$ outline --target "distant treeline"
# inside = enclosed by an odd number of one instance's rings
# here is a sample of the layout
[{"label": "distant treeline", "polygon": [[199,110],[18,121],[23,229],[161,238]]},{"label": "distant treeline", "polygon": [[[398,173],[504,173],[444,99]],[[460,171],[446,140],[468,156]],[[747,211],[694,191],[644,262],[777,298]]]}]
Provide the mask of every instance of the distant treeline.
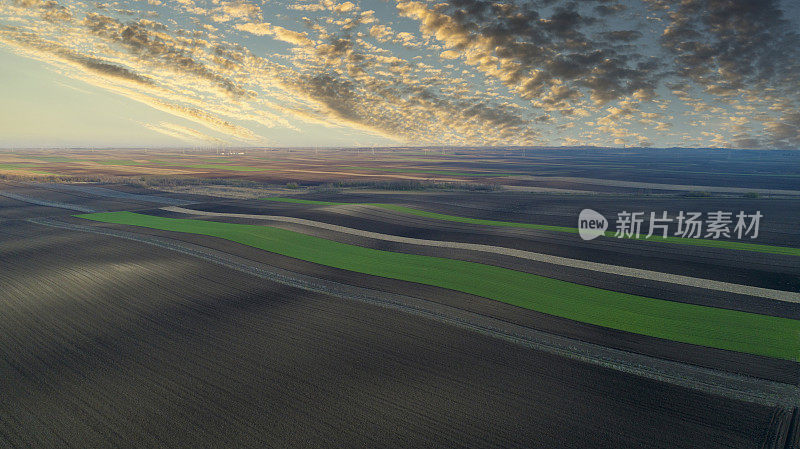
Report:
[{"label": "distant treeline", "polygon": [[392,180],[390,181],[339,181],[331,183],[322,184],[316,187],[320,189],[357,188],[384,190],[410,191],[421,190],[455,190],[478,191],[493,191],[500,190],[501,186],[494,184],[466,183],[467,182],[444,182],[430,181],[408,180]]},{"label": "distant treeline", "polygon": [[167,176],[141,176],[131,177],[96,175],[31,176],[25,175],[0,174],[0,179],[15,181],[37,181],[42,182],[65,183],[76,182],[132,185],[146,187],[210,186],[224,186],[248,188],[288,188],[292,189],[307,188],[318,190],[332,190],[346,188],[356,188],[382,190],[407,191],[434,190],[473,191],[494,191],[503,189],[500,185],[480,183],[427,181],[413,180],[399,180],[375,181],[347,180],[324,183],[306,182],[288,182],[284,184],[267,183],[244,179],[226,178],[210,178]]},{"label": "distant treeline", "polygon": [[292,189],[309,188],[316,190],[332,190],[346,188],[355,188],[402,191],[429,190],[495,191],[501,189],[499,185],[458,182],[446,182],[407,180],[375,181],[340,181],[325,183],[311,183],[289,182],[284,185],[277,185],[273,183],[264,183],[250,180],[222,178],[195,178],[168,176],[154,176],[128,179],[126,183],[150,187],[169,186],[218,186],[218,185],[249,188],[268,188],[283,187]]}]

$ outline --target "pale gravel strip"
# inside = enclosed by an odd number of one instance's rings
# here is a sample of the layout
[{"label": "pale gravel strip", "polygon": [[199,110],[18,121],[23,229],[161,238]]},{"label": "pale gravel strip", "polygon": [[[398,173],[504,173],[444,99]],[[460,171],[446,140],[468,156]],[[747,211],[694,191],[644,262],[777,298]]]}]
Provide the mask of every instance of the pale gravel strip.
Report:
[{"label": "pale gravel strip", "polygon": [[37,205],[73,210],[88,213],[93,213],[98,211],[87,207],[66,203],[41,200],[34,198],[9,192],[0,191],[0,196],[5,196],[5,197]]},{"label": "pale gravel strip", "polygon": [[[528,180],[535,181],[555,181],[581,183],[581,184],[646,189],[663,190],[686,191],[703,191],[719,193],[755,193],[771,195],[782,195],[795,196],[800,195],[800,190],[790,190],[732,187],[685,185],[653,183],[592,178],[572,177],[523,175],[508,177],[506,179]],[[529,186],[504,186],[507,190],[524,191],[528,191]]]},{"label": "pale gravel strip", "polygon": [[166,205],[183,206],[195,203],[197,201],[191,201],[154,195],[133,194],[126,192],[90,185],[61,184],[57,183],[32,183],[27,184],[39,187],[70,192],[81,192],[103,197],[162,204]]},{"label": "pale gravel strip", "polygon": [[800,405],[800,387],[794,382],[790,384],[736,374],[607,347],[537,330],[425,299],[339,283],[282,269],[202,246],[172,239],[100,227],[74,224],[46,218],[33,218],[25,220],[40,225],[110,236],[131,240],[182,253],[274,282],[347,300],[354,300],[389,308],[463,328],[529,348],[660,381],[713,394],[768,406],[793,407]]},{"label": "pale gravel strip", "polygon": [[800,293],[751,286],[699,278],[587,261],[556,256],[502,247],[478,244],[421,239],[383,234],[298,218],[282,216],[209,212],[176,207],[164,207],[162,210],[178,213],[202,216],[254,219],[284,222],[319,228],[362,237],[400,243],[443,248],[459,249],[504,255],[539,262],[617,275],[719,291],[746,295],[793,303],[800,303]]}]

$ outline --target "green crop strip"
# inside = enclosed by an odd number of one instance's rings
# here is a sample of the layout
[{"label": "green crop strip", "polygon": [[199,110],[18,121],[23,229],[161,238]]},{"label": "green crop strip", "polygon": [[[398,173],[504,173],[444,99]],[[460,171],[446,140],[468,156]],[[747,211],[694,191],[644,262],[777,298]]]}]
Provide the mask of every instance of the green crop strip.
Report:
[{"label": "green crop strip", "polygon": [[30,166],[18,164],[0,164],[0,169],[7,170],[15,170],[24,171],[37,174],[52,176],[60,176],[57,174],[40,170],[36,169],[35,166]]},{"label": "green crop strip", "polygon": [[127,212],[110,212],[75,215],[90,220],[217,237],[282,255],[336,268],[388,278],[447,288],[570,319],[634,333],[699,345],[796,361],[800,359],[800,321],[789,319],[669,301],[610,291],[488,265],[442,258],[384,251],[350,245],[267,226],[234,224],[199,220],[166,218]]},{"label": "green crop strip", "polygon": [[[577,228],[526,223],[498,221],[441,214],[392,204],[376,203],[348,203],[326,202],[280,197],[270,197],[263,200],[305,204],[336,205],[357,204],[368,205],[407,214],[448,221],[473,224],[531,229],[557,232],[578,233]],[[673,237],[646,239],[643,235],[638,238],[632,237],[624,237],[646,242],[669,243],[709,247],[756,252],[783,255],[800,256],[800,248],[775,246],[732,241],[700,239]],[[617,238],[614,231],[606,231],[603,236],[611,238]]]}]

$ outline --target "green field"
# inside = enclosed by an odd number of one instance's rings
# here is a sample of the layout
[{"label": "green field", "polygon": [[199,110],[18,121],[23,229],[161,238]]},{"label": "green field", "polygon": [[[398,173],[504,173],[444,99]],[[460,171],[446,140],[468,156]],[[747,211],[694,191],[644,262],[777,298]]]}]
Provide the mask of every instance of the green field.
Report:
[{"label": "green field", "polygon": [[0,164],[0,169],[9,170],[17,170],[44,175],[54,176],[58,176],[57,174],[36,169],[36,166],[27,165],[19,164]]},{"label": "green field", "polygon": [[[412,215],[441,220],[473,224],[531,229],[557,232],[578,233],[578,229],[569,227],[480,219],[435,213],[393,204],[373,203],[363,203],[363,204]],[[633,237],[625,237],[647,242],[680,244],[756,252],[784,255],[800,256],[800,248],[786,247],[748,243],[735,241],[684,238],[669,236],[665,238],[659,237],[648,239],[641,235],[637,238]],[[283,202],[306,204],[333,205],[355,204],[306,200],[282,197],[271,197],[264,200]],[[604,237],[616,238],[614,231],[606,231]]]},{"label": "green field", "polygon": [[676,341],[796,361],[800,360],[800,321],[756,314],[668,301],[604,290],[493,266],[442,258],[382,251],[350,245],[267,226],[234,224],[199,220],[164,218],[128,212],[112,212],[76,215],[85,219],[218,237],[275,253],[324,265],[372,275],[436,286],[468,293],[553,315],[602,326]]}]

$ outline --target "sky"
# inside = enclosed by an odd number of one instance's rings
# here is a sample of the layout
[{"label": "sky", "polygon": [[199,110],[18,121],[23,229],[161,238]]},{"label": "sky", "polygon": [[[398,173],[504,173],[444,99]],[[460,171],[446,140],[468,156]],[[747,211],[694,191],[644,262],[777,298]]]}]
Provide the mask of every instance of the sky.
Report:
[{"label": "sky", "polygon": [[407,146],[442,145],[485,146],[630,146],[800,149],[800,3],[793,0],[668,0],[496,1],[174,0],[95,2],[53,0],[0,0],[0,147]]}]

